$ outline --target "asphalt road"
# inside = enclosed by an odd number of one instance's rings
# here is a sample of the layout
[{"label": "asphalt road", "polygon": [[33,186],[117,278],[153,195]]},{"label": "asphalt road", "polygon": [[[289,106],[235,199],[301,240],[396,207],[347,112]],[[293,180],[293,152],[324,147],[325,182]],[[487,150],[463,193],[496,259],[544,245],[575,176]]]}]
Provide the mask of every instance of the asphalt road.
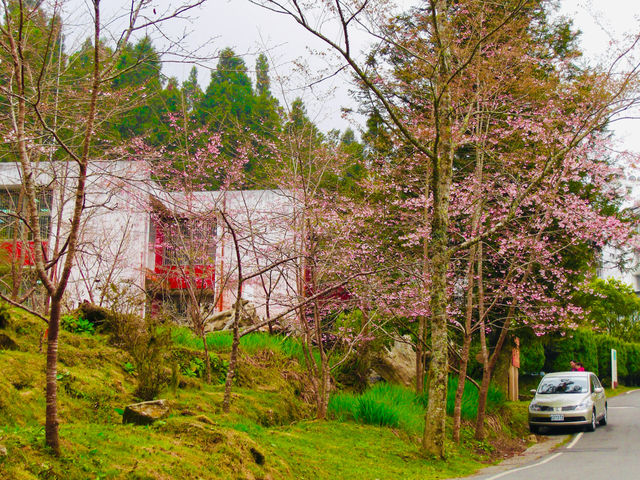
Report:
[{"label": "asphalt road", "polygon": [[582,432],[575,430],[542,431],[542,435],[561,436],[571,434],[568,443],[531,463],[518,466],[499,472],[473,475],[472,480],[601,480],[640,480],[640,390],[609,398],[608,425],[597,428],[595,432]]}]

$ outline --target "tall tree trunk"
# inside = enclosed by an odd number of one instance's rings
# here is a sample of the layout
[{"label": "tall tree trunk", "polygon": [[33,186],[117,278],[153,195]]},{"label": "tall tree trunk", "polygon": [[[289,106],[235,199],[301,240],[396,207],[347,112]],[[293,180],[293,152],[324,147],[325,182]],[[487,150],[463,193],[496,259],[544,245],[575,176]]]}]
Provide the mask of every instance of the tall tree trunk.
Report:
[{"label": "tall tree trunk", "polygon": [[447,277],[449,266],[449,257],[447,252],[449,219],[448,215],[451,172],[451,152],[447,152],[448,154],[434,170],[434,207],[432,229],[432,240],[429,248],[432,254],[431,297],[431,355],[429,364],[428,387],[428,403],[425,421],[425,429],[422,442],[422,449],[426,454],[444,458],[445,425],[446,415],[446,401],[448,378],[448,355],[447,308],[448,304]]},{"label": "tall tree trunk", "polygon": [[447,311],[448,301],[447,278],[450,262],[448,249],[449,237],[449,217],[450,195],[454,149],[452,134],[452,103],[448,86],[451,58],[450,46],[452,38],[450,22],[448,16],[448,0],[436,0],[432,3],[434,11],[431,18],[437,35],[436,42],[439,48],[438,72],[434,95],[433,115],[438,134],[434,143],[431,176],[431,191],[433,195],[433,207],[429,248],[431,256],[430,299],[431,315],[431,355],[429,364],[428,387],[428,402],[422,446],[423,454],[444,458],[446,407],[446,400],[448,380],[448,330]]}]

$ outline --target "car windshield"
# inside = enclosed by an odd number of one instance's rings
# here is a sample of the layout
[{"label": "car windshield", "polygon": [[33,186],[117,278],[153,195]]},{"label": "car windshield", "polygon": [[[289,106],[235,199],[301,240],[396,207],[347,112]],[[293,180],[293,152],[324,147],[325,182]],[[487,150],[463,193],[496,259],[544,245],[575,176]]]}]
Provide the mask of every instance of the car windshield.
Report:
[{"label": "car windshield", "polygon": [[589,391],[588,386],[588,379],[585,377],[552,377],[548,378],[544,378],[539,385],[537,392],[541,394],[554,394],[577,393],[586,393]]}]

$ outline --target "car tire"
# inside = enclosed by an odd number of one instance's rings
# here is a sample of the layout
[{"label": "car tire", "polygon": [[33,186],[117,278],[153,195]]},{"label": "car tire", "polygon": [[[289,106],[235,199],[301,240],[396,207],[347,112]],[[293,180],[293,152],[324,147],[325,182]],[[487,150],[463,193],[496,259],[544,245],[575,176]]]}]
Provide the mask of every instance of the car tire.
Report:
[{"label": "car tire", "polygon": [[586,427],[586,431],[591,432],[595,431],[596,429],[597,424],[596,421],[596,413],[595,408],[592,412],[592,418],[590,424],[589,423]]},{"label": "car tire", "polygon": [[537,425],[529,424],[529,429],[532,434],[536,434],[539,433],[539,427]]},{"label": "car tire", "polygon": [[603,415],[599,422],[600,427],[601,426],[603,426],[607,425],[608,420],[607,415],[608,415],[607,412],[608,406],[605,404],[604,414]]}]

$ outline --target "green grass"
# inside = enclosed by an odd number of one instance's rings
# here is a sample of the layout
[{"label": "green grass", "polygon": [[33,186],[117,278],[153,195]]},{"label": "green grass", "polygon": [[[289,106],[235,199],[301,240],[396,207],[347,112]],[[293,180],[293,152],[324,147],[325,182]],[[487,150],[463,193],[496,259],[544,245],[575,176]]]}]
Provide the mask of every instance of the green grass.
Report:
[{"label": "green grass", "polygon": [[[264,332],[256,332],[241,337],[240,342],[241,349],[248,353],[253,354],[259,351],[268,350],[279,353],[289,358],[295,359],[302,363],[304,360],[304,354],[302,344],[299,340],[277,335],[270,335]],[[172,330],[172,336],[173,342],[177,345],[195,349],[203,349],[203,344],[202,339],[193,334],[191,330],[185,327],[177,327]],[[232,333],[228,331],[222,332],[213,332],[206,335],[207,347],[216,352],[230,352],[232,345]]]},{"label": "green grass", "polygon": [[[416,395],[411,389],[382,382],[373,386],[360,395],[346,392],[340,392],[330,396],[329,411],[332,417],[337,420],[351,420],[364,424],[400,428],[410,434],[418,434],[424,427],[424,417],[427,400],[427,395]],[[461,414],[462,418],[469,420],[476,418],[478,399],[478,392],[475,386],[466,381],[463,397]],[[488,412],[493,412],[505,403],[504,395],[494,388],[490,388],[487,401]],[[447,409],[449,415],[453,415],[456,387],[457,389],[457,377],[451,377],[448,384]]]},{"label": "green grass", "polygon": [[[471,420],[476,418],[478,401],[478,390],[474,385],[467,381],[465,384],[461,407],[461,418]],[[503,393],[497,389],[490,386],[487,397],[487,412],[490,413],[494,412],[500,407],[504,405],[506,399]],[[451,376],[448,383],[447,402],[447,413],[453,416],[455,401],[455,396],[458,384],[458,376]]]},{"label": "green grass", "polygon": [[[314,408],[301,398],[309,389],[304,367],[296,360],[301,351],[299,343],[293,340],[259,334],[247,336],[243,343],[243,355],[239,364],[229,413],[222,412],[223,385],[205,385],[198,378],[184,378],[183,387],[161,393],[171,406],[169,417],[151,426],[143,427],[122,424],[121,409],[132,401],[137,378],[124,367],[129,359],[125,353],[109,344],[106,335],[90,336],[61,332],[59,374],[59,403],[62,455],[56,458],[44,445],[44,391],[45,355],[37,351],[44,324],[38,320],[12,311],[12,325],[2,331],[17,340],[19,351],[0,351],[0,443],[8,449],[8,457],[0,457],[0,477],[18,480],[55,479],[75,480],[94,479],[283,479],[422,479],[449,478],[469,474],[481,467],[486,457],[479,449],[484,447],[470,440],[459,445],[447,444],[447,461],[422,458],[419,449],[424,413],[424,399],[401,387],[379,384],[362,395],[338,394],[331,398],[332,413],[341,412],[341,421],[313,421]],[[224,333],[207,336],[207,340],[220,358],[227,360],[231,336]],[[177,329],[173,337],[175,343],[186,348],[198,349],[197,339],[187,330]],[[467,428],[464,438],[471,438],[473,433]]]}]

